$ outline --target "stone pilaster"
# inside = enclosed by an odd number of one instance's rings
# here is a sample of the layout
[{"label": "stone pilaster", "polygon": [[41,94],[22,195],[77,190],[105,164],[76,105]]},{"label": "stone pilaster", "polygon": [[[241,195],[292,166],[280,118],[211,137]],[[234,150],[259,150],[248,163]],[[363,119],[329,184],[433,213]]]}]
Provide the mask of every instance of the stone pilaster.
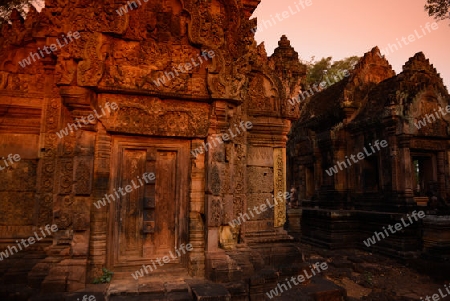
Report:
[{"label": "stone pilaster", "polygon": [[[191,156],[191,173],[189,213],[189,243],[191,243],[193,247],[193,251],[189,253],[189,261],[188,265],[190,274],[193,276],[203,277],[205,273],[205,234],[204,230],[205,225],[201,216],[205,214],[205,153],[195,156]],[[191,144],[191,151],[202,146],[203,140],[199,139],[194,139]]]},{"label": "stone pilaster", "polygon": [[398,150],[399,174],[401,181],[399,182],[400,186],[400,197],[404,199],[405,204],[414,205],[415,203],[413,200],[413,186],[412,175],[413,173],[412,168],[412,164],[410,148],[410,136],[402,135],[399,139]]},{"label": "stone pilaster", "polygon": [[278,203],[274,209],[274,227],[282,227],[286,221],[286,201],[283,194],[286,192],[286,148],[274,148],[274,197],[277,198],[280,194],[284,197],[278,198]]},{"label": "stone pilaster", "polygon": [[92,201],[90,205],[91,211],[91,222],[90,227],[91,234],[89,246],[90,246],[89,254],[90,258],[89,262],[88,281],[90,282],[96,277],[102,273],[102,267],[107,266],[107,260],[106,256],[107,252],[108,220],[107,216],[109,211],[109,204],[100,208],[96,208],[93,203],[103,198],[108,191],[109,186],[110,170],[111,144],[111,137],[100,123],[97,126],[97,133],[94,160],[94,176],[93,180],[94,186],[92,196]]}]

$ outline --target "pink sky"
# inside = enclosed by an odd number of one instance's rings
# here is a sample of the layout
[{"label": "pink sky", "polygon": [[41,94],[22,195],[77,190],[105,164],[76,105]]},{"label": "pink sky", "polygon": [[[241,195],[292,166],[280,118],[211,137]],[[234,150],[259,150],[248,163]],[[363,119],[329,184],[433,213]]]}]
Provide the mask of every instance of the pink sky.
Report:
[{"label": "pink sky", "polygon": [[[272,54],[281,36],[286,35],[302,60],[309,60],[313,55],[317,60],[323,57],[333,56],[333,60],[339,60],[354,55],[361,56],[373,47],[378,46],[397,73],[401,72],[403,64],[417,52],[422,51],[441,75],[448,90],[450,86],[450,20],[438,21],[438,29],[425,29],[426,24],[436,22],[424,10],[425,0],[379,0],[375,1],[347,0],[310,0],[310,5],[304,0],[304,8],[300,5],[301,0],[262,0],[252,17],[258,17],[258,25],[262,27],[262,31],[256,33],[256,39],[259,44],[264,41],[268,55]],[[392,45],[393,52],[384,50],[390,44],[395,44],[399,47],[397,51]],[[408,35],[415,35],[413,43],[408,40]],[[407,45],[402,41],[402,37],[406,38]],[[262,25],[263,20],[267,21],[266,26]],[[272,24],[267,23],[272,19]]]}]

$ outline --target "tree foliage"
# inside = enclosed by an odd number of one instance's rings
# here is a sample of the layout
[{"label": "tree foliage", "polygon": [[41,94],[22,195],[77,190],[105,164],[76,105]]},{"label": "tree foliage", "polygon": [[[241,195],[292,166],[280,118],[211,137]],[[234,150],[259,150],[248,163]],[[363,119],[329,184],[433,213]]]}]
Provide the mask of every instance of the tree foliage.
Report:
[{"label": "tree foliage", "polygon": [[439,20],[450,19],[450,12],[449,14],[450,8],[450,0],[427,0],[427,4],[425,6],[425,10],[428,12],[429,16],[433,16],[436,20]]},{"label": "tree foliage", "polygon": [[358,61],[359,61],[360,57],[356,56],[351,56],[338,61],[332,61],[332,57],[323,58],[318,61],[314,61],[314,56],[310,62],[306,62],[307,68],[307,74],[305,86],[307,87],[313,85],[314,83],[318,84],[323,81],[327,78],[334,78],[334,76],[337,76],[345,70],[352,70]]}]

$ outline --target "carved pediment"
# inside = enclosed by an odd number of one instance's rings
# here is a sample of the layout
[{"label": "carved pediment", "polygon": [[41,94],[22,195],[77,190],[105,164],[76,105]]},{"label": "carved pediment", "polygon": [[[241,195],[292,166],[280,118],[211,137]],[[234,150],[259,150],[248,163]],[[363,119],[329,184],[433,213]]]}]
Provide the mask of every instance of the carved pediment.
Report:
[{"label": "carved pediment", "polygon": [[119,108],[115,111],[106,114],[100,118],[107,131],[122,133],[148,135],[180,137],[204,137],[208,134],[210,109],[208,104],[202,103],[191,103],[186,101],[172,100],[162,100],[156,97],[123,95],[113,95],[101,94],[98,98],[98,107],[105,107],[106,102],[116,102]]},{"label": "carved pediment", "polygon": [[[450,107],[447,101],[442,97],[434,93],[426,92],[428,93],[422,93],[415,98],[411,105],[409,110],[411,123],[410,127],[414,134],[424,136],[447,136],[450,123]],[[447,112],[447,105],[449,110]]]}]

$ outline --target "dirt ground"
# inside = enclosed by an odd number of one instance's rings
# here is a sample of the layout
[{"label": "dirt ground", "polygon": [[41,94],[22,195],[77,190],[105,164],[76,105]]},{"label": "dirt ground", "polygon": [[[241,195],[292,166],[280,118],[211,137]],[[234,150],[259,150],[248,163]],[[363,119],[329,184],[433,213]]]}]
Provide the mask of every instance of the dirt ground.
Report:
[{"label": "dirt ground", "polygon": [[[440,278],[438,281],[432,274],[428,275],[408,266],[408,263],[403,263],[388,257],[355,249],[337,250],[331,250],[300,243],[300,247],[305,257],[304,260],[311,263],[327,261],[329,268],[323,272],[325,278],[346,289],[349,301],[358,300],[383,301],[399,300],[403,301],[416,300],[420,301],[425,300],[431,301],[434,294],[439,294],[433,297],[437,300],[450,300],[450,293],[447,293],[444,285],[449,286],[448,290],[450,291],[450,270],[440,270]],[[428,295],[431,299],[425,299]],[[442,294],[438,293],[440,288]]]}]

